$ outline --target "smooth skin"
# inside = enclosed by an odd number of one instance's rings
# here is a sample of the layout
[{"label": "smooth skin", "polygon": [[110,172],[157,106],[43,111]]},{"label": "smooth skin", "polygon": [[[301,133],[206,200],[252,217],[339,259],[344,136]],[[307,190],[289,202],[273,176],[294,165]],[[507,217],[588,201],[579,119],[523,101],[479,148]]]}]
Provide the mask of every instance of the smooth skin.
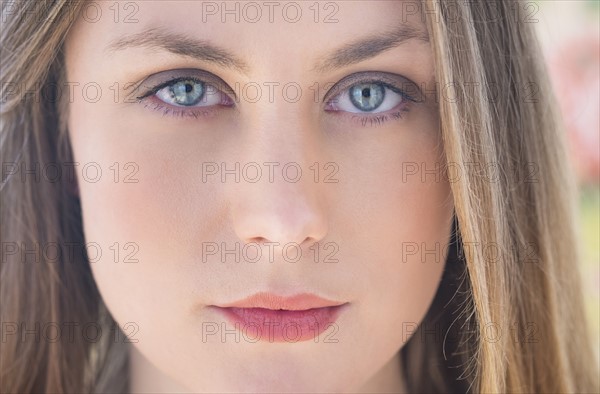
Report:
[{"label": "smooth skin", "polygon": [[[271,23],[266,5],[261,19],[253,23],[256,13],[239,1],[239,23],[233,15],[211,14],[201,1],[143,1],[128,9],[127,2],[95,2],[102,12],[99,19],[91,8],[77,21],[66,42],[67,81],[73,85],[68,124],[76,168],[86,242],[95,242],[103,253],[90,264],[101,295],[119,326],[133,339],[131,358],[131,392],[404,392],[398,353],[425,315],[439,286],[450,236],[453,202],[447,178],[432,173],[443,161],[439,114],[432,90],[435,85],[433,58],[422,15],[413,11],[418,2],[388,1],[338,2],[326,9],[326,2],[297,2],[303,15],[293,24],[291,8],[283,18],[284,1],[274,8]],[[235,301],[263,290],[286,296],[306,292],[349,304],[336,323],[314,340],[295,342],[253,341],[235,330],[222,315],[206,306]],[[351,89],[367,100],[383,87],[372,84],[383,75],[386,81],[410,93],[415,102],[386,89],[382,113],[367,113],[348,100]],[[203,87],[195,81],[179,83],[180,96],[173,96],[168,88],[156,94],[149,88],[187,73],[220,87],[191,108],[185,100]],[[409,37],[372,54],[374,43],[340,53],[351,44],[402,28]],[[264,248],[260,260],[252,262],[255,252],[235,256],[206,253],[209,245],[232,250],[253,242],[263,247],[272,245],[272,258]],[[234,175],[208,175],[212,163],[225,163],[227,170],[257,162],[263,173],[257,182],[255,167],[248,167],[237,183]],[[187,38],[170,51],[164,38]],[[361,80],[343,81],[353,75],[368,79],[366,87],[352,88]],[[301,95],[294,89],[282,90],[288,82],[301,87]],[[272,180],[264,163],[275,163]],[[209,53],[221,63],[197,57]],[[206,43],[223,50],[207,53]],[[333,23],[323,23],[335,10]],[[325,61],[337,52],[338,62]],[[298,261],[293,261],[299,247],[302,253]],[[218,333],[209,335],[206,330],[216,327]],[[315,23],[315,6],[321,10]],[[162,36],[161,44],[151,39]]]}]

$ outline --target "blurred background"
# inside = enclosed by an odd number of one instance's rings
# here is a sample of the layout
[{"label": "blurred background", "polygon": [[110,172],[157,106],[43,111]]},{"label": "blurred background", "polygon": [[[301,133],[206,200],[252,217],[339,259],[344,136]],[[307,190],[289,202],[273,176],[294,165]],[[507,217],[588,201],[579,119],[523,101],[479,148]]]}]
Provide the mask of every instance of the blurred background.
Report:
[{"label": "blurred background", "polygon": [[526,1],[527,7],[525,12],[529,19],[537,19],[536,25],[557,97],[567,129],[569,147],[579,186],[579,214],[582,251],[582,270],[586,305],[597,357],[600,361],[600,1],[596,0]]}]

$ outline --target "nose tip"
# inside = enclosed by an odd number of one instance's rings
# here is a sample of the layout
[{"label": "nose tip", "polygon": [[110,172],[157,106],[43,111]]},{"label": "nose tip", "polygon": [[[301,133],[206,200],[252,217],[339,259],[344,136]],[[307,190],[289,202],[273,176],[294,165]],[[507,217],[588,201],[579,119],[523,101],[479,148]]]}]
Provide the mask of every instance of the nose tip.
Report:
[{"label": "nose tip", "polygon": [[275,201],[268,201],[262,200],[262,204],[257,204],[252,207],[246,206],[243,212],[238,212],[234,227],[237,236],[245,243],[275,243],[275,247],[283,247],[288,244],[294,244],[305,246],[320,241],[327,234],[327,225],[325,218],[318,205],[296,197],[294,201],[286,201],[286,204],[279,204]]}]

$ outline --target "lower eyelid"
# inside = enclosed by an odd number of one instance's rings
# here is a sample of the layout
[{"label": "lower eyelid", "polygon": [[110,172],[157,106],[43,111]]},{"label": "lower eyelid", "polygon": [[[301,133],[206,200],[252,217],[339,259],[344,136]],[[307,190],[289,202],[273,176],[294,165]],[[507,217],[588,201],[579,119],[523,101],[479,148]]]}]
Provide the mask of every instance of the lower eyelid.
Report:
[{"label": "lower eyelid", "polygon": [[160,113],[164,116],[182,117],[189,117],[197,119],[200,118],[211,118],[217,115],[218,105],[199,107],[176,107],[168,104],[157,98],[153,95],[144,98],[137,101],[144,106],[144,108]]},{"label": "lower eyelid", "polygon": [[404,99],[394,107],[388,110],[379,112],[355,112],[345,111],[340,109],[336,109],[331,107],[331,101],[328,103],[326,105],[325,111],[329,113],[342,113],[366,117],[371,116],[375,116],[384,114],[388,114],[399,110],[406,111],[415,103],[408,99]]},{"label": "lower eyelid", "polygon": [[[144,99],[138,100],[148,109],[157,112],[164,116],[169,116],[178,118],[209,119],[218,116],[219,106],[195,107],[174,107],[164,103],[159,100],[152,100],[153,95]],[[358,125],[362,127],[375,127],[394,120],[401,121],[410,110],[407,106],[403,108],[396,108],[389,111],[378,113],[371,113],[367,115],[363,115],[342,111],[328,111],[335,116],[339,116],[341,122],[350,122],[354,125]]]},{"label": "lower eyelid", "polygon": [[348,123],[354,126],[369,127],[374,127],[379,126],[391,121],[400,121],[404,120],[406,115],[411,110],[410,106],[399,106],[391,110],[379,113],[367,113],[363,114],[340,111],[329,111],[330,116],[334,116],[342,123]]}]

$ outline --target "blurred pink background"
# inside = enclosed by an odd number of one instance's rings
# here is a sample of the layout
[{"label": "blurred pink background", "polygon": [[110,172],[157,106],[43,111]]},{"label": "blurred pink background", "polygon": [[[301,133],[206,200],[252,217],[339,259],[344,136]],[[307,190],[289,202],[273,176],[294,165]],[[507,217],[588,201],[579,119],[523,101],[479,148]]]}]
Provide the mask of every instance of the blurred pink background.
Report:
[{"label": "blurred pink background", "polygon": [[[570,151],[580,189],[579,210],[579,235],[581,242],[583,260],[581,269],[584,281],[583,287],[591,332],[595,341],[595,351],[600,362],[600,17],[600,2],[593,0],[570,0],[566,1],[537,1],[527,2],[527,15],[538,20],[535,24],[541,41],[555,91],[567,129],[567,134]],[[536,10],[534,15],[530,16],[531,10]]]}]

